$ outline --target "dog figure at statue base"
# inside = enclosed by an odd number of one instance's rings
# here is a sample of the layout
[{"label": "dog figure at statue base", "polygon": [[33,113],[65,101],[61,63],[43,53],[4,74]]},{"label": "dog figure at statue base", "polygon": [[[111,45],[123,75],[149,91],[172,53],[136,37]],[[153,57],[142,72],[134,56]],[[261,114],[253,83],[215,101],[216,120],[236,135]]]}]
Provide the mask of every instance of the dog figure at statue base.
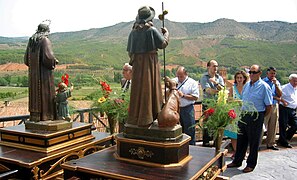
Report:
[{"label": "dog figure at statue base", "polygon": [[167,101],[163,107],[161,111],[158,115],[158,126],[163,128],[164,127],[174,127],[177,123],[178,125],[180,118],[179,111],[179,107],[180,101],[179,103],[180,96],[176,87],[176,82],[172,80],[168,77],[166,75],[165,80],[165,88],[166,86],[169,90],[165,93],[169,96],[167,96]]}]

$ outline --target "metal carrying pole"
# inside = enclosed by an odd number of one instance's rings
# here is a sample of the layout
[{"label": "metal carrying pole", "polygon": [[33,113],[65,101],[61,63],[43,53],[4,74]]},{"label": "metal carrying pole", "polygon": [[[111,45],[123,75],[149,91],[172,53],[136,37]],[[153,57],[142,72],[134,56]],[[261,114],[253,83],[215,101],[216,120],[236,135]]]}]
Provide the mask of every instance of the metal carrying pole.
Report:
[{"label": "metal carrying pole", "polygon": [[[163,50],[163,66],[164,70],[163,74],[164,80],[164,90],[165,102],[167,101],[166,96],[166,89],[165,84],[166,68],[166,63],[165,58],[166,60],[165,51],[165,47]],[[159,18],[162,22],[162,26],[164,29],[165,25],[165,15],[168,14],[168,11],[165,11],[164,8],[164,2],[162,2],[162,14],[159,15]]]}]

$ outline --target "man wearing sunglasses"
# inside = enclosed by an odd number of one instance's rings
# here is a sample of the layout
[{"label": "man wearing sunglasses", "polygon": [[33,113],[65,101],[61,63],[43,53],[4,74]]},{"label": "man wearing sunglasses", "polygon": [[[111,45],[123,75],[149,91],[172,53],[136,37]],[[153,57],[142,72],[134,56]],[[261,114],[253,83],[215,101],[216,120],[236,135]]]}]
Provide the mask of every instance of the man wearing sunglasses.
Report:
[{"label": "man wearing sunglasses", "polygon": [[252,65],[249,72],[250,76],[250,80],[244,87],[242,92],[243,110],[247,112],[241,119],[238,123],[239,131],[237,142],[237,147],[234,160],[226,166],[229,168],[241,166],[245,156],[248,145],[250,152],[247,161],[247,166],[243,170],[244,173],[252,172],[257,164],[258,152],[264,119],[265,116],[270,113],[272,106],[272,93],[271,89],[268,84],[263,81],[260,77],[262,72],[259,65]]}]

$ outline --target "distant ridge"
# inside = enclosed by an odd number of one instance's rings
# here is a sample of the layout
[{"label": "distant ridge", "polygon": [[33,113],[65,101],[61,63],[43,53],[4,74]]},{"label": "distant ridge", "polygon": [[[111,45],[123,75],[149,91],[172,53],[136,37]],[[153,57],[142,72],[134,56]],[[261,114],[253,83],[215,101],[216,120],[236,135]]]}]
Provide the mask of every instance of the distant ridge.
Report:
[{"label": "distant ridge", "polygon": [[[297,41],[297,23],[290,23],[278,21],[267,21],[252,23],[238,22],[234,20],[230,19],[223,18],[212,22],[206,23],[198,23],[194,22],[188,23],[175,22],[167,20],[165,22],[165,26],[169,29],[171,38],[183,38],[199,36],[207,36],[224,37],[229,36],[239,38],[255,39],[259,39],[271,41]],[[103,40],[110,39],[126,39],[133,25],[134,21],[129,22],[123,22],[116,24],[112,26],[101,28],[94,28],[87,30],[73,32],[55,33],[51,35],[54,40],[59,40],[64,41],[70,39],[99,39]],[[156,27],[161,27],[161,21],[155,18],[154,23]]]},{"label": "distant ridge", "polygon": [[[279,21],[246,22],[238,22],[232,19],[221,18],[212,22],[205,23],[191,22],[176,22],[165,19],[165,26],[169,29],[171,38],[183,38],[199,36],[207,36],[224,37],[229,36],[238,38],[259,39],[271,41],[297,41],[297,23],[291,23]],[[111,26],[100,28],[94,28],[87,30],[67,32],[59,32],[51,34],[51,39],[59,41],[78,40],[97,39],[104,40],[117,39],[121,39],[125,40],[130,32],[133,25],[134,21],[128,22],[121,22]],[[9,43],[13,43],[22,41],[27,40],[30,35],[27,37],[18,37],[14,38],[2,37],[0,35],[0,44]],[[161,21],[157,19],[154,19],[154,23],[156,27],[161,27]]]},{"label": "distant ridge", "polygon": [[[205,23],[191,22],[176,22],[165,19],[165,25],[168,29],[170,34],[170,41],[169,45],[166,49],[166,65],[182,65],[190,67],[196,67],[206,62],[211,59],[217,59],[222,66],[236,70],[236,68],[253,64],[258,64],[264,67],[274,66],[278,68],[279,75],[283,71],[285,73],[296,71],[297,61],[297,23],[290,23],[278,21],[248,22],[238,22],[232,19],[221,18],[212,22]],[[102,28],[94,28],[87,30],[68,32],[60,32],[50,34],[50,38],[53,44],[55,54],[62,64],[87,64],[79,68],[95,70],[109,68],[121,69],[122,64],[129,61],[126,49],[128,36],[132,28],[134,21],[129,22],[121,22],[114,25]],[[0,37],[0,64],[12,62],[22,63],[25,50],[28,41],[28,37],[9,38],[5,37]],[[160,20],[154,18],[154,26],[159,29],[162,25]],[[161,50],[159,55],[162,56]]]}]

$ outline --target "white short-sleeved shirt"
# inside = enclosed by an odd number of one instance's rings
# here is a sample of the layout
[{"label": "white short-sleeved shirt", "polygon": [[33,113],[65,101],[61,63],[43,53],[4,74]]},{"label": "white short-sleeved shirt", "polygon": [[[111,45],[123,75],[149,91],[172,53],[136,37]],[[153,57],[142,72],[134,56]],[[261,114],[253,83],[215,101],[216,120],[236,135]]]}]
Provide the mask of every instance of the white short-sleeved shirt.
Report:
[{"label": "white short-sleeved shirt", "polygon": [[[184,82],[178,82],[178,77],[172,79],[179,84],[177,84],[177,89],[183,93],[183,94],[195,96],[195,97],[199,98],[199,93],[198,82],[191,78],[187,76]],[[188,100],[184,98],[180,98],[180,107],[184,107],[190,105],[190,104],[194,104],[196,102],[193,100]]]}]

